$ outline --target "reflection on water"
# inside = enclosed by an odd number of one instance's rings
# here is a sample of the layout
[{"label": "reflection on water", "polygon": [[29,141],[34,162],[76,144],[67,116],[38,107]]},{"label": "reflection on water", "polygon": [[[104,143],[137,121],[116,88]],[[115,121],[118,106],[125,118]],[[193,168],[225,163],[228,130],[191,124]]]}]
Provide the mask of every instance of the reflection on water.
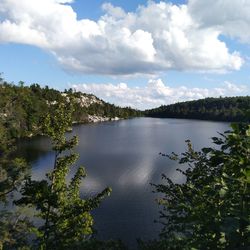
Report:
[{"label": "reflection on water", "polygon": [[[111,196],[104,200],[100,207],[94,211],[95,225],[100,239],[120,238],[131,246],[135,246],[135,238],[149,239],[156,238],[161,226],[152,222],[158,217],[158,208],[155,202],[156,194],[152,194],[152,189],[149,183],[157,183],[161,182],[161,173],[165,173],[169,177],[178,182],[182,182],[183,178],[179,173],[175,171],[177,165],[166,158],[159,155],[159,152],[169,153],[173,152],[180,153],[185,151],[186,147],[184,141],[190,138],[196,150],[205,146],[209,146],[211,142],[209,138],[216,135],[216,132],[222,132],[228,129],[228,123],[214,122],[191,120],[144,118],[135,119],[86,125],[78,125],[74,127],[73,134],[78,134],[80,141],[79,145],[76,149],[80,156],[77,166],[81,165],[85,166],[88,175],[84,180],[81,186],[81,194],[85,196],[97,193],[107,186],[112,187],[113,191]],[[33,169],[33,178],[39,179],[44,177],[46,172],[52,168],[54,155],[50,148],[49,139],[38,137],[33,139],[25,140],[19,143],[19,153],[31,162]]]}]

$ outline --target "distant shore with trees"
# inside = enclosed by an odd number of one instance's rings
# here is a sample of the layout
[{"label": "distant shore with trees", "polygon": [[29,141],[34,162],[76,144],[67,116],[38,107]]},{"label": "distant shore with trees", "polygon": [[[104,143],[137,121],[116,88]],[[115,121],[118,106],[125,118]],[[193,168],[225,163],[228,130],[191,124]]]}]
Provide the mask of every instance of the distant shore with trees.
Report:
[{"label": "distant shore with trees", "polygon": [[177,103],[175,104],[161,106],[154,109],[146,110],[142,113],[147,117],[168,118],[179,118],[190,119],[209,120],[217,121],[238,122],[245,122],[249,121],[250,105],[250,96],[240,96],[238,97],[230,97],[208,98],[191,101]]}]

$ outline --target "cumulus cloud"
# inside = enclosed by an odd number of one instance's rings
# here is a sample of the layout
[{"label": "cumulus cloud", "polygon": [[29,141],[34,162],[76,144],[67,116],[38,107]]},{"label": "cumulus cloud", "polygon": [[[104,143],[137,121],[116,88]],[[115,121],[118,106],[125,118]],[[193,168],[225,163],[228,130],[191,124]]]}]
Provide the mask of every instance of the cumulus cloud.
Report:
[{"label": "cumulus cloud", "polygon": [[75,84],[71,86],[76,90],[84,92],[94,94],[104,100],[124,107],[129,106],[143,110],[143,109],[147,109],[178,102],[205,98],[209,97],[230,96],[241,95],[248,93],[248,88],[244,85],[240,85],[236,84],[226,81],[219,87],[210,89],[206,88],[188,88],[184,86],[178,87],[170,87],[165,84],[161,79],[150,79],[145,87],[129,87],[126,83],[112,84]]},{"label": "cumulus cloud", "polygon": [[198,0],[189,0],[188,6],[190,13],[193,18],[202,28],[209,27],[219,30],[222,34],[227,35],[233,38],[238,38],[244,43],[250,43],[250,1],[242,0],[233,1],[231,0],[221,0],[217,1],[211,0],[202,1]]},{"label": "cumulus cloud", "polygon": [[[170,3],[149,1],[147,5],[138,7],[136,11],[127,13],[122,8],[106,3],[102,6],[104,13],[97,21],[86,19],[79,20],[76,13],[70,5],[73,0],[0,0],[0,42],[8,42],[28,44],[36,46],[52,53],[64,69],[75,72],[95,74],[120,75],[153,74],[171,69],[184,70],[210,71],[217,72],[240,69],[244,61],[238,51],[229,51],[226,43],[219,39],[221,34],[238,36],[242,41],[248,40],[249,30],[247,25],[243,30],[238,29],[238,23],[249,24],[249,12],[242,6],[243,0],[237,1],[221,0],[217,2],[192,0],[186,5],[174,5]],[[223,3],[233,6],[235,12],[241,10],[240,14],[231,16],[231,8],[223,8]],[[231,29],[230,23],[235,24],[235,28]],[[207,12],[212,13],[214,19]]]}]

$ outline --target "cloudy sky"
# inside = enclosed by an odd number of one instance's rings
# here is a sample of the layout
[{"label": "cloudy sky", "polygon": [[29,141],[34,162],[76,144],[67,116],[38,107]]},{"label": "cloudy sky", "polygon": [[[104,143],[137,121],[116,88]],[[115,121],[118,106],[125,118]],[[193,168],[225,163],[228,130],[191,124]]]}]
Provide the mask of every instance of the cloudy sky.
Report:
[{"label": "cloudy sky", "polygon": [[250,0],[174,0],[170,1],[114,0],[109,1],[97,0],[88,1],[76,0],[0,0],[0,72],[3,72],[5,80],[17,82],[23,79],[27,84],[39,83],[43,86],[47,85],[60,90],[71,87],[84,92],[95,94],[106,101],[123,106],[130,106],[141,109],[150,108],[180,101],[198,99],[210,96],[221,96],[250,95]]}]

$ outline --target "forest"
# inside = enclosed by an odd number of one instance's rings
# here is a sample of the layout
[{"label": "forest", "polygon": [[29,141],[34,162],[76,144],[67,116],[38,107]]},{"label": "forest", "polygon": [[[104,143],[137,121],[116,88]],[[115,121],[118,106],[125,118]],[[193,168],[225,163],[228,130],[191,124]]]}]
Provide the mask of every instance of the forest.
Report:
[{"label": "forest", "polygon": [[13,138],[23,137],[41,134],[41,122],[47,113],[51,113],[55,108],[57,103],[70,103],[74,106],[73,121],[75,123],[84,123],[88,122],[88,115],[94,115],[111,119],[116,117],[121,118],[128,118],[137,116],[141,116],[141,112],[130,107],[122,108],[105,102],[93,95],[74,91],[70,89],[63,92],[47,87],[49,86],[42,87],[38,84],[33,84],[25,87],[24,82],[20,81],[18,85],[6,82],[3,78],[0,78],[0,122],[6,127]]},{"label": "forest", "polygon": [[47,113],[51,113],[55,108],[57,103],[70,103],[74,106],[74,111],[72,115],[73,123],[85,123],[89,122],[89,116],[93,116],[104,117],[111,120],[116,118],[123,119],[144,116],[148,117],[171,118],[182,118],[208,120],[236,122],[244,122],[249,121],[247,113],[250,113],[250,96],[242,97],[208,98],[204,99],[173,104],[149,110],[141,111],[128,107],[122,108],[106,102],[93,95],[79,92],[69,89],[62,92],[48,87],[49,86],[42,87],[36,83],[29,86],[25,86],[24,82],[20,81],[18,85],[6,82],[3,78],[0,77],[0,121],[1,125],[7,128],[8,132],[13,138],[28,137],[41,134],[41,123]]},{"label": "forest", "polygon": [[248,117],[250,117],[245,114],[250,112],[250,96],[246,96],[242,97],[228,97],[212,98],[208,98],[192,101],[182,102],[165,106],[161,106],[157,108],[144,111],[144,115],[149,117],[170,118],[183,118],[190,119],[211,120],[218,121],[239,122],[248,121]]}]

